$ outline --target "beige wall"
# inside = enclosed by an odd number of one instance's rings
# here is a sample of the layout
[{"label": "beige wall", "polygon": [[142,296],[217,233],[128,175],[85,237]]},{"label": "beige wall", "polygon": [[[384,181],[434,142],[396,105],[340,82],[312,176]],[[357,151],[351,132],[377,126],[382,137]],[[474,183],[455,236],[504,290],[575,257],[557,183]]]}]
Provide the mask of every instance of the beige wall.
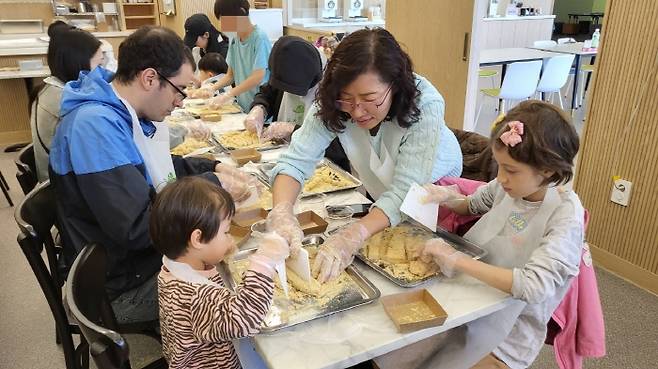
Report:
[{"label": "beige wall", "polygon": [[[215,0],[176,0],[176,16],[171,17],[160,15],[160,24],[175,31],[182,37],[184,36],[184,24],[186,19],[190,16],[197,13],[205,13],[216,27],[219,28],[219,22],[215,17],[213,11]],[[160,8],[162,8],[162,0],[158,0]]]},{"label": "beige wall", "polygon": [[[591,106],[586,119],[575,188],[592,217],[587,235],[596,263],[653,292],[658,293],[658,126],[655,119],[658,115],[658,55],[658,38],[646,36],[658,34],[658,22],[646,14],[658,14],[658,0],[638,0],[631,2],[620,0],[609,0],[607,5],[600,50],[596,65],[597,70],[590,97]],[[612,176],[619,176],[633,183],[630,205],[625,207],[612,203],[610,199],[613,183]]]}]

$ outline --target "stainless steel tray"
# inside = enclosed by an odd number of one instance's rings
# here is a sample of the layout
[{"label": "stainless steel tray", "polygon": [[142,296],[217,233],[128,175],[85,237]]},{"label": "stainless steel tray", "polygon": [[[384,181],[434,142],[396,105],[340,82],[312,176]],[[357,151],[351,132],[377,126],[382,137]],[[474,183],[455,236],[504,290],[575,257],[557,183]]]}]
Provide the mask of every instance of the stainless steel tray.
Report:
[{"label": "stainless steel tray", "polygon": [[[472,257],[473,259],[478,260],[486,256],[487,252],[475,244],[457,235],[448,232],[440,228],[436,232],[432,232],[412,221],[405,221],[399,224],[402,225],[411,226],[425,232],[432,237],[441,237],[457,250],[462,252]],[[392,275],[384,268],[376,262],[369,259],[362,253],[363,249],[355,255],[363,262],[400,287],[410,288],[415,287],[437,277],[443,275],[439,272],[425,277],[421,279],[410,280],[398,278]]]},{"label": "stainless steel tray", "polygon": [[[262,144],[259,146],[251,147],[259,151],[263,151],[275,149],[287,146],[290,143],[284,139],[275,139]],[[237,130],[235,131],[230,131],[219,133],[215,132],[214,131],[212,135],[217,144],[224,152],[228,152],[232,150],[246,148],[244,147],[239,148],[227,146],[222,143],[220,138],[224,134],[239,131],[245,131],[243,130]]]},{"label": "stainless steel tray", "polygon": [[308,192],[303,190],[303,185],[302,188],[301,197],[311,196],[320,193],[329,193],[351,189],[357,188],[362,186],[362,182],[357,178],[350,173],[344,170],[339,166],[327,158],[323,158],[316,166],[316,169],[322,166],[326,166],[337,172],[341,175],[345,177],[354,184],[352,185],[338,188],[325,191],[313,192]]},{"label": "stainless steel tray", "polygon": [[[310,305],[301,305],[295,310],[286,310],[286,301],[284,297],[279,298],[275,296],[275,300],[261,328],[261,333],[267,333],[290,327],[305,322],[324,317],[359,306],[367,304],[379,298],[381,294],[377,288],[353,266],[349,266],[345,271],[351,280],[350,286],[326,304],[321,307]],[[238,276],[234,275],[232,267],[222,262],[219,268],[226,284],[231,290],[235,291],[238,281]],[[304,247],[310,247],[317,246],[325,240],[322,235],[312,235],[305,238],[303,243]],[[251,249],[238,252],[234,257],[232,263],[236,263],[246,258],[257,250]]]}]

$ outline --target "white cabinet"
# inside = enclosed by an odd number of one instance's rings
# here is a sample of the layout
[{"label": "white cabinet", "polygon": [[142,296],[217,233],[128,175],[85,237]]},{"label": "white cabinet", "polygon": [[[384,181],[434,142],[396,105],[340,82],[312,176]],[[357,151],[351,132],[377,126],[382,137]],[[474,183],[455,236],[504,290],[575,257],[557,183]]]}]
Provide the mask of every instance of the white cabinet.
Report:
[{"label": "white cabinet", "polygon": [[483,32],[482,49],[493,49],[519,47],[528,47],[532,46],[534,41],[551,39],[553,26],[554,16],[540,16],[538,17],[498,18],[486,18],[481,20],[481,24]]}]

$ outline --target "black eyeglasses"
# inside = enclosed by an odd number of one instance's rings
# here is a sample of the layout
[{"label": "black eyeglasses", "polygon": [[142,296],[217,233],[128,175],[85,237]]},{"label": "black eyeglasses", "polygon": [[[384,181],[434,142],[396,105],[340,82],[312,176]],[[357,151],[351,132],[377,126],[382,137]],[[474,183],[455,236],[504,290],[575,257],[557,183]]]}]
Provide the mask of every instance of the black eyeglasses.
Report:
[{"label": "black eyeglasses", "polygon": [[375,101],[363,101],[358,103],[354,103],[350,101],[342,100],[336,100],[337,107],[342,111],[347,113],[351,112],[360,107],[367,110],[377,110],[382,105],[383,105],[392,88],[392,84],[390,84],[383,97],[379,103]]},{"label": "black eyeglasses", "polygon": [[165,80],[168,84],[172,86],[180,96],[180,100],[186,99],[188,97],[186,93],[173,83],[167,78],[162,75],[159,71],[155,70],[159,77]]}]

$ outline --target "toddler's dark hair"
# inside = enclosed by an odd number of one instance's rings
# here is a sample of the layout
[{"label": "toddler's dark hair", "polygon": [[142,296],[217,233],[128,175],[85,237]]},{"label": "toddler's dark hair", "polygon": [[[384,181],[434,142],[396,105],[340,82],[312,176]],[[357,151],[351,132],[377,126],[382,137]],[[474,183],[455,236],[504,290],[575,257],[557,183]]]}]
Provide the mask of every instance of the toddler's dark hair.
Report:
[{"label": "toddler's dark hair", "polygon": [[155,248],[170,259],[175,259],[185,254],[191,234],[196,229],[201,230],[201,241],[207,243],[217,235],[221,222],[228,221],[235,214],[235,206],[230,194],[220,187],[209,181],[200,177],[191,176],[180,179],[167,185],[157,196],[151,210],[149,228],[149,232]]}]

